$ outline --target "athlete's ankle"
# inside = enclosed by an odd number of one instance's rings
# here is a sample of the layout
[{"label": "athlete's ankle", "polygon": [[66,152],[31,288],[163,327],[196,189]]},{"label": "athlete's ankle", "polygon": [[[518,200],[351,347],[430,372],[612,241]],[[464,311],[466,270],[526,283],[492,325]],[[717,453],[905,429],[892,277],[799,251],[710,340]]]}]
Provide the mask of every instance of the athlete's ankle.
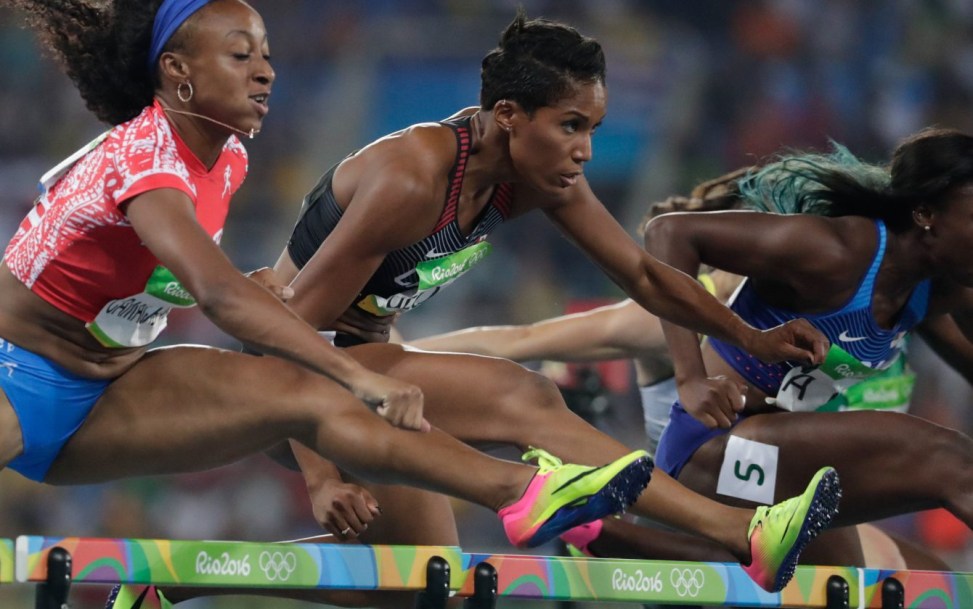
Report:
[{"label": "athlete's ankle", "polygon": [[524,498],[536,474],[539,470],[535,467],[529,466],[517,466],[518,471],[516,475],[504,481],[499,492],[499,498],[492,507],[494,511],[498,513],[512,506]]},{"label": "athlete's ankle", "polygon": [[756,508],[747,508],[743,509],[739,509],[732,519],[732,523],[727,531],[728,537],[721,542],[727,550],[735,557],[740,564],[745,565],[749,565],[752,559],[750,538],[748,534],[749,526],[756,512]]}]

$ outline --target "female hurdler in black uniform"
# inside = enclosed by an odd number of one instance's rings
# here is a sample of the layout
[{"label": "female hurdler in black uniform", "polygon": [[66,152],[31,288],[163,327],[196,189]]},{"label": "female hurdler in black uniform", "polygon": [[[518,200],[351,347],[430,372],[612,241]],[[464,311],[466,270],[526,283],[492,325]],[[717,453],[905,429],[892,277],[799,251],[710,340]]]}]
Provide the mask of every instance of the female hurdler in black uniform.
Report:
[{"label": "female hurdler in black uniform", "polygon": [[[504,31],[500,45],[483,59],[480,106],[463,110],[443,122],[416,125],[375,141],[332,167],[306,199],[293,236],[275,268],[281,280],[295,289],[289,304],[317,329],[335,333],[334,340],[368,368],[414,383],[423,390],[426,419],[443,430],[469,443],[503,443],[544,448],[559,457],[594,463],[629,450],[568,411],[553,383],[506,360],[461,355],[423,353],[385,344],[393,317],[424,302],[490,254],[486,234],[501,223],[533,210],[541,210],[640,304],[660,316],[757,351],[765,360],[817,361],[827,345],[801,321],[760,334],[747,327],[690,278],[658,263],[627,235],[590,190],[582,171],[592,154],[592,136],[605,114],[604,58],[599,44],[564,25],[520,16]],[[446,503],[426,496],[426,518],[418,521],[415,510],[385,509],[380,519],[374,519],[375,501],[391,506],[389,494],[405,491],[348,486],[304,447],[293,446],[311,489],[317,517],[329,531],[344,538],[362,533],[369,542],[456,543],[456,533]],[[665,474],[654,477],[633,510],[719,542],[747,565],[767,520],[750,509],[731,508],[689,492]],[[779,587],[791,567],[775,559],[759,581],[768,588]],[[823,472],[807,495],[822,498],[835,481]],[[760,550],[754,565],[777,550]],[[802,547],[804,539],[784,542]]]}]

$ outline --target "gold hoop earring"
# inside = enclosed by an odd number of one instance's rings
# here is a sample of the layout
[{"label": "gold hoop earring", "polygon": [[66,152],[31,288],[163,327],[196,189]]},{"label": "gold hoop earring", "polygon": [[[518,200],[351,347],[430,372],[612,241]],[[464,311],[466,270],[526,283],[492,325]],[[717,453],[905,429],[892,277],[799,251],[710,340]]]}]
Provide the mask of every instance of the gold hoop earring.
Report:
[{"label": "gold hoop earring", "polygon": [[[187,103],[193,98],[194,92],[191,82],[188,81],[183,83],[178,83],[176,92],[178,98],[182,103]],[[188,87],[188,92],[184,98],[183,94],[183,87]]]}]

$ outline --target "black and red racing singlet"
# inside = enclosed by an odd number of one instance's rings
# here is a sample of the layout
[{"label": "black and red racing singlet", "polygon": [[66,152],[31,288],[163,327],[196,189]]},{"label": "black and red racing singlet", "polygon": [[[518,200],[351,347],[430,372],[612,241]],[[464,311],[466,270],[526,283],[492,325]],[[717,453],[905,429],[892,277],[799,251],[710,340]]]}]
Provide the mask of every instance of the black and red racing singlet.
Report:
[{"label": "black and red racing singlet", "polygon": [[[491,246],[486,240],[489,233],[509,216],[511,188],[509,184],[499,184],[469,235],[462,234],[457,219],[457,208],[471,145],[470,116],[439,123],[453,130],[457,141],[456,159],[449,173],[449,183],[441,216],[431,234],[416,243],[389,253],[355,300],[356,306],[375,315],[389,315],[412,309],[428,299],[468,270],[488,254]],[[337,164],[328,170],[304,200],[301,213],[288,244],[289,255],[298,268],[303,268],[339,222],[343,212],[334,197],[331,183]]]}]

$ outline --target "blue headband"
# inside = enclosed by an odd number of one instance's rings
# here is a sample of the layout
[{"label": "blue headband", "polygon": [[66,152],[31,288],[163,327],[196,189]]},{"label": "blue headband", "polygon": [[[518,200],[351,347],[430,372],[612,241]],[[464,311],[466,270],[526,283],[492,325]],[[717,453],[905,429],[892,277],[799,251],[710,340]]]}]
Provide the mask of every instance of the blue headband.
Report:
[{"label": "blue headband", "polygon": [[153,70],[166,44],[175,32],[186,20],[209,2],[211,0],[164,0],[157,12],[154,21],[148,61],[149,71]]}]

